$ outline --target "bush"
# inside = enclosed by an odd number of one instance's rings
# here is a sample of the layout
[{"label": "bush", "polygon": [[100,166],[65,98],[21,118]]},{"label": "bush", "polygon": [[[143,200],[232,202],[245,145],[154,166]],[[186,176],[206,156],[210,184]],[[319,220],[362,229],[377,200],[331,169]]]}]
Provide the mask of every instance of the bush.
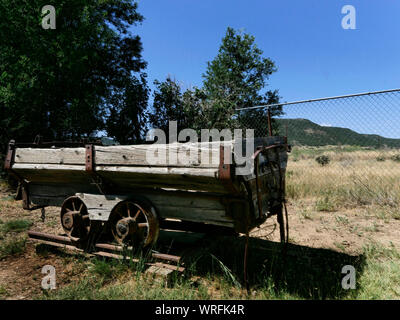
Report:
[{"label": "bush", "polygon": [[386,159],[383,155],[379,155],[376,159],[378,162],[382,162],[386,160]]},{"label": "bush", "polygon": [[330,161],[330,158],[326,155],[322,155],[315,158],[316,162],[322,166],[328,165]]},{"label": "bush", "polygon": [[400,162],[400,154],[395,154],[397,155],[393,155],[391,158],[392,160],[396,162]]}]

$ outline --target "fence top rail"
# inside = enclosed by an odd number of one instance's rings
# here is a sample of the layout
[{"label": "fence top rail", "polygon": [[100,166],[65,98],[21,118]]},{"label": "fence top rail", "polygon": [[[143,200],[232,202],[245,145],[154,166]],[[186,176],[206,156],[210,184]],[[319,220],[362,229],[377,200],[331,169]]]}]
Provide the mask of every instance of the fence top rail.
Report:
[{"label": "fence top rail", "polygon": [[346,98],[363,96],[370,95],[389,93],[396,92],[400,92],[400,88],[396,89],[394,89],[379,91],[368,92],[355,94],[328,97],[315,99],[305,100],[294,101],[290,102],[280,103],[265,105],[253,106],[255,107],[241,108],[235,110],[237,111],[248,110],[262,108],[268,108],[272,107],[289,105],[307,103],[313,102],[330,100]]}]

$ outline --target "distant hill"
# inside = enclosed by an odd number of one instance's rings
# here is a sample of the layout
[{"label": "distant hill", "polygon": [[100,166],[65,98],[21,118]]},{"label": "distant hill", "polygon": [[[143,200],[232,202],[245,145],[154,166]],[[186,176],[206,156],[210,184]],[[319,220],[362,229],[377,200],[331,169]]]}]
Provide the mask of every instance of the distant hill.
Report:
[{"label": "distant hill", "polygon": [[293,145],[317,146],[332,145],[355,145],[365,147],[381,148],[383,147],[400,148],[400,139],[394,139],[386,138],[373,134],[360,134],[347,128],[321,126],[307,119],[278,119],[277,121],[279,125],[281,135],[286,135],[286,125],[287,127],[288,142]]}]

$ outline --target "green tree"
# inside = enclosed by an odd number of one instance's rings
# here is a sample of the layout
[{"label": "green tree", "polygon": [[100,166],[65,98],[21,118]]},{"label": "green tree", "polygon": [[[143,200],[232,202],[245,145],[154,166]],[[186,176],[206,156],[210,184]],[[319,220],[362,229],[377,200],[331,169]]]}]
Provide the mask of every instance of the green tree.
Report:
[{"label": "green tree", "polygon": [[[203,76],[204,80],[204,90],[207,97],[207,102],[203,110],[203,114],[209,127],[220,128],[248,127],[254,123],[247,123],[251,120],[254,121],[262,118],[266,120],[266,111],[264,110],[241,112],[239,116],[236,116],[236,109],[246,108],[269,103],[276,103],[280,100],[277,91],[262,92],[266,85],[270,75],[277,71],[275,64],[268,58],[263,57],[263,51],[259,49],[255,43],[255,38],[248,34],[237,32],[233,28],[228,28],[220,46],[218,54],[213,61],[209,62],[206,72]],[[274,116],[281,114],[281,108],[277,107],[270,110]],[[259,134],[264,135],[259,129]]]},{"label": "green tree", "polygon": [[[123,116],[142,119],[146,98],[146,87],[145,76],[141,74],[146,66],[141,56],[142,46],[140,38],[132,33],[130,27],[141,22],[144,18],[137,12],[137,2],[130,0],[55,0],[50,3],[56,8],[56,29],[43,29],[41,8],[49,2],[42,0],[22,0],[18,1],[0,0],[0,128],[0,145],[3,152],[6,141],[11,138],[21,141],[32,141],[36,134],[41,134],[46,139],[72,139],[93,135],[100,130],[104,130],[105,119],[109,116],[115,118]],[[132,135],[132,140],[141,134],[120,128],[127,135]],[[140,102],[134,101],[132,92],[141,91]],[[114,129],[113,135],[121,137],[122,133],[117,134]],[[125,141],[130,140],[124,136]]]},{"label": "green tree", "polygon": [[132,144],[144,141],[144,138],[148,128],[146,110],[150,91],[147,85],[146,76],[145,74],[141,74],[140,78],[133,77],[127,81],[126,86],[114,91],[112,96],[110,99],[110,105],[108,109],[108,114],[106,122],[106,129],[109,136],[114,138],[121,144]]},{"label": "green tree", "polygon": [[205,96],[201,94],[201,90],[196,88],[193,90],[187,90],[183,92],[182,88],[176,80],[175,80],[168,77],[164,82],[156,81],[154,83],[156,87],[152,97],[154,98],[152,107],[149,111],[149,123],[152,128],[158,128],[164,130],[168,137],[168,126],[170,121],[177,121],[178,132],[183,129],[188,128],[201,128],[201,123],[200,119],[201,113],[202,103]]},{"label": "green tree", "polygon": [[152,108],[149,113],[149,120],[151,127],[161,129],[168,134],[168,125],[169,121],[177,121],[178,126],[178,130],[185,128],[185,114],[183,105],[181,87],[174,79],[167,77],[165,81],[161,82],[157,80],[154,81],[155,89],[153,95],[154,98]]},{"label": "green tree", "polygon": [[[250,129],[254,129],[254,136],[259,137],[269,135],[268,118],[268,108],[254,108],[256,109],[243,110],[238,112],[237,120],[240,127],[244,129],[248,128]],[[273,135],[279,135],[279,124],[275,121],[274,117],[278,116],[283,114],[282,109],[279,105],[275,107],[271,107],[271,123],[272,131]],[[273,104],[279,104],[279,96],[277,90],[273,91],[267,91],[264,96],[264,100],[260,104],[264,105]]]}]

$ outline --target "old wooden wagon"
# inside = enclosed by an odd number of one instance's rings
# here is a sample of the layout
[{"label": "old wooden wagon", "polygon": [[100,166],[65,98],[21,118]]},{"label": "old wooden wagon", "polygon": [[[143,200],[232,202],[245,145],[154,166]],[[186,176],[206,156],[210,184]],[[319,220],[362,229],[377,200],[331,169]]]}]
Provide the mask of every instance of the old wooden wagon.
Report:
[{"label": "old wooden wagon", "polygon": [[[63,229],[74,245],[88,248],[87,244],[100,234],[107,236],[111,242],[133,244],[139,246],[150,246],[156,242],[160,228],[201,231],[208,232],[220,228],[246,234],[272,216],[277,216],[280,224],[281,240],[285,240],[283,205],[285,190],[285,173],[288,147],[286,138],[277,136],[252,139],[254,151],[241,165],[235,161],[236,155],[235,141],[205,143],[179,143],[160,145],[105,146],[93,144],[72,144],[50,143],[18,144],[11,140],[4,167],[19,180],[18,197],[23,200],[23,208],[29,210],[53,206],[61,206],[60,219]],[[157,162],[148,155],[151,148],[158,148],[154,155],[164,150],[167,156]],[[251,169],[245,174],[236,173],[247,164]]]}]

